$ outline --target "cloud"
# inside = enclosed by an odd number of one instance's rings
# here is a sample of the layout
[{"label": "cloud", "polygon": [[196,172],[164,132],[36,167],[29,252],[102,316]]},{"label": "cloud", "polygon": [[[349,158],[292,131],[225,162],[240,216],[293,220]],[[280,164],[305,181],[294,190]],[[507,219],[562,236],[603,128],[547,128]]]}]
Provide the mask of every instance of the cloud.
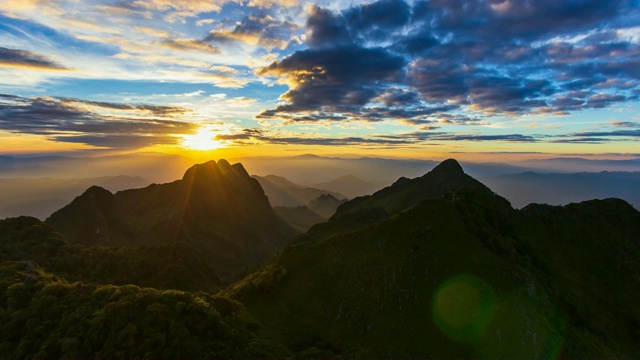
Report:
[{"label": "cloud", "polygon": [[385,93],[388,83],[403,76],[402,69],[405,64],[405,59],[391,54],[380,48],[346,47],[345,48],[313,49],[298,51],[281,61],[274,61],[269,65],[258,70],[257,75],[286,76],[291,89],[279,97],[287,102],[271,111],[263,111],[257,118],[277,117],[283,114],[292,114],[292,121],[307,121],[305,114],[314,112],[327,113],[333,112],[358,117],[358,111],[372,100]]},{"label": "cloud", "polygon": [[287,48],[291,42],[298,43],[299,40],[296,34],[298,26],[289,21],[281,21],[276,19],[270,15],[262,13],[243,17],[232,30],[226,29],[221,29],[213,30],[201,41],[222,44],[227,44],[237,42],[251,45],[255,45],[270,49],[276,48],[283,49]]},{"label": "cloud", "polygon": [[216,136],[216,140],[228,140],[233,141],[238,144],[244,144],[265,143],[281,145],[310,145],[333,146],[385,146],[404,145],[411,144],[413,141],[402,139],[391,139],[360,137],[334,137],[300,136],[284,136],[269,134],[262,130],[258,129],[244,129],[241,133],[235,134],[221,134]]},{"label": "cloud", "polygon": [[135,0],[129,5],[134,7],[143,8],[156,11],[171,11],[176,12],[186,17],[192,17],[200,13],[211,12],[216,12],[220,11],[223,4],[227,2],[226,0],[217,1],[213,0]]},{"label": "cloud", "polygon": [[640,122],[626,122],[614,121],[610,124],[616,127],[631,128],[640,128]]},{"label": "cloud", "polygon": [[33,70],[62,71],[69,71],[70,69],[58,64],[44,56],[31,52],[23,50],[11,49],[3,47],[0,47],[0,66],[7,67],[25,68]]},{"label": "cloud", "polygon": [[197,128],[195,124],[175,120],[174,117],[189,111],[178,107],[149,105],[145,104],[137,105],[91,101],[73,98],[59,98],[41,97],[29,98],[12,95],[0,94],[0,130],[18,133],[42,135],[54,141],[80,143],[102,147],[134,149],[155,144],[172,144],[176,142],[175,134],[190,134]]},{"label": "cloud", "polygon": [[322,121],[320,115],[331,114],[330,121],[352,120],[375,121],[397,115],[400,121],[419,124],[464,113],[469,118],[485,118],[496,115],[519,117],[528,114],[567,113],[589,108],[599,108],[637,99],[640,86],[640,42],[621,29],[637,28],[639,12],[631,0],[614,0],[606,2],[595,0],[572,1],[540,0],[535,2],[507,0],[436,0],[409,2],[402,0],[380,0],[336,11],[316,6],[310,7],[306,25],[305,41],[309,49],[300,50],[257,70],[257,75],[275,77],[290,87],[281,97],[282,103],[257,115],[258,119],[278,119],[288,122],[305,122]]},{"label": "cloud", "polygon": [[166,48],[179,51],[199,51],[208,53],[213,54],[217,54],[221,53],[221,50],[212,46],[212,45],[196,40],[192,39],[165,39],[160,42],[160,45]]}]

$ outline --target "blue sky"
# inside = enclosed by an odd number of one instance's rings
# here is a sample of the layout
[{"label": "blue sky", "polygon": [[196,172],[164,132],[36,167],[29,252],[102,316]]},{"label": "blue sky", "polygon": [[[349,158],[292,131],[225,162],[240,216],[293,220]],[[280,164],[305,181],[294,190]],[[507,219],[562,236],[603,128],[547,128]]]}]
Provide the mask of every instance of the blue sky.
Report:
[{"label": "blue sky", "polygon": [[640,13],[638,1],[548,0],[445,0],[406,1],[402,0],[300,2],[293,0],[208,1],[194,0],[81,1],[77,0],[5,0],[0,3],[0,115],[0,137],[5,153],[178,151],[193,149],[214,149],[255,154],[286,152],[346,153],[420,157],[451,153],[486,154],[487,160],[499,153],[532,153],[553,155],[636,156],[640,153]]}]

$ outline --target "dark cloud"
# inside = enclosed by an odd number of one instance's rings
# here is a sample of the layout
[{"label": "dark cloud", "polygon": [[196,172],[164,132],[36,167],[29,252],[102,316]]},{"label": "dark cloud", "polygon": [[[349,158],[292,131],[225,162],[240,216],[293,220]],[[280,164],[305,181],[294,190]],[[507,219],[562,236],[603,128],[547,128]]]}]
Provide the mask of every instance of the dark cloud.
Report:
[{"label": "dark cloud", "polygon": [[[175,107],[144,105],[135,105],[90,101],[72,98],[28,98],[12,95],[0,95],[0,130],[19,133],[43,135],[55,141],[87,144],[95,146],[115,148],[128,148],[133,149],[156,144],[171,144],[177,141],[173,134],[189,134],[195,130],[196,125],[170,118],[178,113],[183,113],[188,110]],[[103,109],[123,111],[123,114],[106,114],[88,109],[87,105]],[[156,117],[149,119],[149,114]]]},{"label": "dark cloud", "polygon": [[182,115],[190,111],[184,108],[175,106],[147,105],[148,104],[136,105],[118,103],[104,102],[90,101],[82,99],[63,97],[56,97],[57,100],[64,104],[82,104],[94,106],[102,108],[120,110],[138,110],[148,112],[154,115],[167,117]]},{"label": "dark cloud", "polygon": [[614,121],[610,124],[616,127],[631,128],[639,128],[640,130],[640,122],[624,122]]},{"label": "dark cloud", "polygon": [[257,118],[278,118],[288,121],[310,121],[323,120],[317,115],[331,114],[334,121],[359,119],[373,122],[400,113],[400,120],[419,123],[460,112],[473,113],[478,116],[495,115],[518,116],[533,113],[567,113],[584,109],[605,107],[638,98],[640,85],[640,45],[622,35],[619,29],[640,25],[640,11],[632,0],[576,0],[568,1],[546,0],[431,0],[412,3],[402,0],[380,0],[337,12],[318,7],[311,8],[306,25],[308,49],[298,51],[257,71],[260,76],[287,77],[291,89],[280,97],[286,103],[260,113]]},{"label": "dark cloud", "polygon": [[620,130],[605,132],[585,132],[573,133],[569,136],[578,137],[618,137],[633,138],[640,137],[640,129],[638,130]]},{"label": "dark cloud", "polygon": [[515,142],[535,142],[539,141],[536,137],[528,135],[516,134],[486,135],[478,134],[465,134],[446,132],[419,131],[415,132],[399,135],[385,135],[380,137],[391,139],[395,139],[400,138],[411,139],[415,142],[431,140],[429,141],[489,141],[496,142],[494,141]]},{"label": "dark cloud", "polygon": [[6,47],[0,47],[0,66],[17,67],[22,67],[39,70],[53,70],[60,71],[69,70],[68,68],[64,67],[45,57],[32,52],[21,50],[5,48]]},{"label": "dark cloud", "polygon": [[307,121],[303,118],[306,114],[315,112],[328,113],[335,112],[344,114],[348,117],[358,116],[358,111],[372,100],[386,91],[386,83],[400,80],[403,75],[402,70],[405,65],[405,59],[399,56],[393,55],[380,48],[347,47],[338,49],[310,49],[297,52],[279,62],[274,62],[258,71],[258,75],[287,76],[291,85],[291,89],[280,97],[288,103],[258,114],[258,118],[277,117],[283,114],[299,114],[293,117],[293,121]]},{"label": "dark cloud", "polygon": [[312,145],[335,146],[388,146],[412,144],[414,142],[410,139],[394,139],[355,137],[344,137],[340,138],[332,137],[309,137],[301,136],[297,137],[279,136],[266,133],[258,129],[244,129],[242,133],[236,134],[220,134],[215,137],[219,140],[231,140],[239,144],[259,142],[282,145]]}]

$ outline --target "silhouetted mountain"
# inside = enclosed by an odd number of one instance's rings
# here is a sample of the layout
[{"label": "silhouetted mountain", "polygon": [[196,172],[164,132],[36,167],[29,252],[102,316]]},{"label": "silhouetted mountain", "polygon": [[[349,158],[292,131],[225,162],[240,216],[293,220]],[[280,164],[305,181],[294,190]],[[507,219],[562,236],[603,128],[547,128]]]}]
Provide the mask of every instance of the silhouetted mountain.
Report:
[{"label": "silhouetted mountain", "polygon": [[478,181],[465,173],[457,160],[450,159],[443,162],[424,175],[415,179],[400,178],[393,184],[369,196],[358,197],[340,206],[328,222],[319,224],[311,228],[307,234],[308,239],[319,239],[329,234],[353,230],[386,218],[394,214],[416,205],[422,200],[440,198],[449,193],[454,193],[459,189],[470,187],[481,189],[487,193],[494,194],[491,190]]},{"label": "silhouetted mountain", "polygon": [[291,207],[304,206],[308,205],[310,201],[314,200],[320,196],[325,194],[329,194],[337,198],[342,199],[346,197],[344,195],[328,190],[321,189],[299,185],[292,182],[283,177],[272,175],[268,175],[264,177],[258,176],[252,176],[260,183],[272,206],[282,206]]},{"label": "silhouetted mountain", "polygon": [[640,209],[640,172],[604,172],[595,173],[543,173],[527,172],[511,175],[505,175],[497,177],[490,177],[483,180],[508,199],[514,206],[519,208],[531,203],[542,203],[556,205],[561,205],[593,199],[601,199],[614,197],[626,200],[637,209]]},{"label": "silhouetted mountain", "polygon": [[353,175],[346,175],[327,182],[313,184],[316,187],[331,190],[346,195],[347,197],[352,198],[359,196],[368,195],[379,189],[377,185],[371,183],[363,180]]},{"label": "silhouetted mountain", "polygon": [[334,214],[336,210],[339,206],[347,201],[346,199],[339,199],[329,194],[323,194],[309,203],[309,208],[313,211],[319,214],[328,219]]},{"label": "silhouetted mountain", "polygon": [[352,230],[333,226],[334,231],[312,242],[301,242],[287,248],[270,264],[228,289],[226,293],[239,301],[294,352],[312,352],[359,358],[633,358],[640,356],[640,313],[637,306],[640,301],[640,213],[620,199],[597,200],[561,207],[535,204],[515,211],[507,201],[464,173],[456,161],[448,160],[421,178],[399,180],[396,184],[369,197],[355,199],[343,205],[331,221],[378,212],[395,215]]},{"label": "silhouetted mountain", "polygon": [[292,239],[296,232],[276,216],[258,182],[250,177],[241,164],[230,165],[226,160],[196,165],[187,170],[182,179],[167,184],[151,185],[145,188],[121,191],[114,194],[100,187],[92,187],[65,207],[52,214],[46,221],[63,234],[68,241],[89,246],[123,246],[168,244],[176,242],[185,242],[201,253],[224,282],[232,281],[272,256],[281,247]]}]

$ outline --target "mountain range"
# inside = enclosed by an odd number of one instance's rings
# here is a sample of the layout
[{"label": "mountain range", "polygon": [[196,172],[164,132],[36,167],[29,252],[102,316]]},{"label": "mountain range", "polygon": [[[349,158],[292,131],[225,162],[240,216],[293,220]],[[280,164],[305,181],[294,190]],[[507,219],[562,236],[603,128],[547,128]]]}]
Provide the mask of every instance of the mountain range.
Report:
[{"label": "mountain range", "polygon": [[[592,200],[563,206],[532,204],[515,210],[510,202],[468,174],[457,161],[449,159],[416,178],[403,177],[371,195],[358,197],[340,205],[331,217],[293,240],[296,232],[276,215],[258,181],[249,177],[243,166],[222,160],[192,166],[179,181],[114,193],[94,186],[43,222],[32,218],[9,218],[0,222],[1,259],[0,270],[0,354],[4,357],[138,357],[346,359],[354,358],[640,358],[640,267],[640,212],[621,199]],[[189,279],[181,291],[144,289],[177,287],[176,279]],[[174,267],[175,278],[162,281]]]}]

